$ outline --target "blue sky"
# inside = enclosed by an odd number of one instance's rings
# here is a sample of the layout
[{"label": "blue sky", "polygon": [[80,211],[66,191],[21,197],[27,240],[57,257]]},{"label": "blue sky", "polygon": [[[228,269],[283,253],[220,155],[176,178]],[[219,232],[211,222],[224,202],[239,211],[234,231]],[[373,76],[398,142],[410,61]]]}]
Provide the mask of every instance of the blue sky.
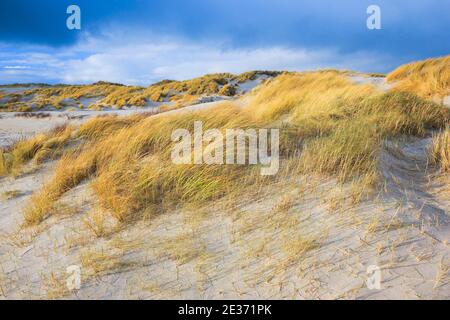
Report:
[{"label": "blue sky", "polygon": [[[332,67],[374,72],[386,72],[407,61],[450,54],[450,0],[413,1],[409,0],[221,0],[90,0],[39,0],[1,0],[0,5],[0,83],[27,82],[71,83],[86,83],[102,80],[145,85],[165,78],[185,79],[211,72],[240,72],[255,69],[305,70]],[[369,30],[366,26],[366,9],[371,3],[381,7],[382,30]],[[66,26],[66,7],[76,3],[81,9],[81,30],[68,30]]]}]

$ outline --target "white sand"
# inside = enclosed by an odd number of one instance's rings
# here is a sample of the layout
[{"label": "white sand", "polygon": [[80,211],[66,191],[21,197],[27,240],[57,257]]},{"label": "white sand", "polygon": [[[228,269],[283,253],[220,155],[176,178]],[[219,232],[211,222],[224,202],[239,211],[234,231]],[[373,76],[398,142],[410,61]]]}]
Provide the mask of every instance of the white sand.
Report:
[{"label": "white sand", "polygon": [[133,110],[119,110],[115,111],[75,111],[71,112],[51,111],[41,112],[46,114],[50,114],[50,117],[42,118],[35,118],[17,117],[15,112],[0,112],[0,148],[9,145],[15,141],[35,135],[35,134],[47,131],[59,125],[66,123],[78,124],[90,118],[106,114],[114,114],[125,115],[140,111]]},{"label": "white sand", "polygon": [[246,93],[251,91],[265,80],[269,78],[272,78],[267,75],[259,75],[253,80],[248,80],[242,83],[238,84],[238,92],[241,93]]},{"label": "white sand", "polygon": [[[75,124],[79,124],[91,118],[103,115],[117,115],[122,116],[151,111],[154,108],[129,108],[131,109],[115,110],[89,111],[73,111],[69,112],[57,111],[47,111],[41,113],[50,114],[50,117],[42,118],[34,118],[17,117],[16,113],[8,112],[0,112],[0,147],[4,147],[10,145],[15,141],[33,136],[33,135],[50,130],[55,127],[66,123]],[[168,114],[190,112],[207,108],[214,105],[223,100],[218,98],[210,102],[201,103],[186,107],[165,112],[160,114]]]},{"label": "white sand", "polygon": [[392,84],[387,83],[386,79],[383,77],[372,77],[365,75],[356,74],[354,75],[350,75],[349,78],[356,83],[361,84],[372,84],[383,91],[387,91],[392,88]]},{"label": "white sand", "polygon": [[450,95],[445,97],[444,96],[443,103],[443,104],[449,107],[450,107]]}]

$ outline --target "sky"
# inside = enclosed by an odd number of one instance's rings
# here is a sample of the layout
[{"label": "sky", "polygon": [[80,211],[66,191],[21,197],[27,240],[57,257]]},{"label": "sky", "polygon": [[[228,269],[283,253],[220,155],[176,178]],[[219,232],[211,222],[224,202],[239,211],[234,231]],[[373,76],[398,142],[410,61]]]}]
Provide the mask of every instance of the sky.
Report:
[{"label": "sky", "polygon": [[[322,68],[335,68],[369,72],[388,72],[398,66],[411,61],[450,54],[450,1],[445,0],[255,0],[28,0],[0,0],[0,84],[34,82],[57,83],[90,83],[101,80],[134,85],[147,85],[163,79],[181,80],[215,72],[227,72],[238,73],[251,70],[312,70]],[[65,23],[69,16],[66,12],[68,5],[79,5],[81,12],[81,30],[69,30]],[[367,29],[367,7],[373,4],[379,6],[381,14],[381,30]]]}]

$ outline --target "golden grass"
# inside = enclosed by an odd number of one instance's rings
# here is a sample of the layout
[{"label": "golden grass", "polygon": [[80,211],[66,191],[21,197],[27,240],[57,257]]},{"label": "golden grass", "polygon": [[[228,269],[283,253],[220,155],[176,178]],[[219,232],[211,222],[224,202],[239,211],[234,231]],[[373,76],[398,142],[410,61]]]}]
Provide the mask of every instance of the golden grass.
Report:
[{"label": "golden grass", "polygon": [[78,131],[78,135],[84,138],[89,140],[93,140],[98,139],[102,137],[107,137],[113,134],[120,129],[128,127],[143,119],[147,115],[143,114],[134,115],[125,117],[107,116],[103,116],[94,118],[87,122],[81,125]]},{"label": "golden grass", "polygon": [[[136,95],[130,96],[121,95],[122,99],[135,99],[134,105],[144,105],[146,101],[150,100],[156,102],[175,102],[177,107],[191,103],[198,99],[202,95],[215,95],[234,96],[237,92],[234,83],[241,83],[246,81],[255,79],[258,75],[277,76],[280,72],[260,71],[253,71],[239,75],[235,75],[228,73],[210,74],[189,80],[181,81],[175,81],[165,80],[150,86]],[[103,103],[114,102],[104,98]]]},{"label": "golden grass", "polygon": [[[21,94],[0,95],[0,98],[9,98],[4,108],[7,111],[32,111],[31,104],[35,104],[38,108],[51,107],[58,109],[68,106],[81,108],[100,109],[106,106],[120,108],[128,106],[144,106],[149,102],[172,102],[176,104],[171,108],[176,108],[194,102],[202,95],[216,95],[233,96],[237,93],[235,85],[250,80],[254,80],[258,75],[277,76],[281,72],[267,71],[252,71],[237,75],[228,73],[208,74],[201,77],[183,81],[177,81],[165,80],[146,87],[128,86],[101,81],[90,85],[62,85],[48,86],[31,89],[24,92],[24,96],[33,96],[29,103],[20,102]],[[99,98],[96,102],[84,108],[80,102],[80,98]]]},{"label": "golden grass", "polygon": [[439,133],[434,136],[431,151],[431,161],[440,167],[441,171],[446,172],[450,172],[450,128],[445,128],[447,129]]},{"label": "golden grass", "polygon": [[84,226],[93,234],[97,237],[104,237],[118,230],[116,226],[108,213],[101,210],[91,210],[83,220]]},{"label": "golden grass", "polygon": [[22,195],[22,192],[14,189],[15,190],[9,190],[2,193],[1,192],[0,199],[5,200],[9,200],[15,198],[16,198]]},{"label": "golden grass", "polygon": [[57,274],[54,272],[52,272],[48,275],[44,275],[42,281],[43,279],[43,286],[46,292],[46,295],[49,300],[53,300],[60,299],[63,297],[67,296],[71,293],[67,286],[65,276],[64,274]]},{"label": "golden grass", "polygon": [[135,240],[126,240],[119,237],[114,237],[99,246],[87,248],[80,253],[79,259],[81,264],[82,274],[82,282],[88,282],[91,278],[101,276],[106,274],[129,270],[143,265],[141,259],[135,260],[127,257],[142,246],[141,241]]},{"label": "golden grass", "polygon": [[444,56],[446,57],[435,58],[403,65],[387,75],[387,81],[395,83],[395,90],[412,92],[423,98],[430,99],[434,99],[439,101],[444,97],[450,94],[450,56]]},{"label": "golden grass", "polygon": [[32,102],[36,104],[38,108],[42,108],[46,106],[52,106],[59,109],[65,105],[64,100],[69,99],[78,100],[83,97],[89,98],[96,97],[104,97],[124,88],[122,85],[114,84],[103,82],[99,82],[91,85],[60,85],[33,89],[25,91],[24,95],[34,95]]},{"label": "golden grass", "polygon": [[0,111],[4,112],[6,111],[7,112],[20,109],[24,109],[24,105],[20,102],[21,96],[20,94],[16,93],[6,93],[0,92],[0,100],[2,100],[2,103],[0,103]]},{"label": "golden grass", "polygon": [[55,210],[55,203],[63,194],[76,186],[89,176],[95,169],[97,155],[92,153],[86,153],[77,157],[75,153],[68,153],[61,158],[56,167],[54,176],[51,183],[44,185],[42,189],[32,195],[31,199],[33,206],[26,208],[24,212],[25,220],[26,224],[35,224],[40,222],[43,220]]},{"label": "golden grass", "polygon": [[92,277],[107,273],[112,272],[119,269],[126,268],[132,266],[132,264],[126,263],[121,260],[123,253],[121,252],[111,252],[108,250],[92,250],[88,249],[81,253],[80,258],[81,265],[85,273],[85,277],[88,279]]},{"label": "golden grass", "polygon": [[180,234],[181,235],[174,236],[168,239],[161,244],[164,255],[168,255],[178,266],[185,264],[193,260],[198,257],[201,253],[205,251],[204,245],[200,242],[190,233]]},{"label": "golden grass", "polygon": [[180,204],[209,201],[227,195],[237,194],[248,186],[254,188],[272,181],[275,177],[261,177],[258,165],[174,165],[169,158],[173,143],[170,137],[174,129],[184,128],[192,131],[194,121],[202,121],[204,130],[215,128],[223,131],[227,128],[280,128],[281,176],[302,173],[318,173],[337,177],[342,181],[356,180],[374,184],[377,176],[377,158],[384,138],[403,134],[423,135],[427,129],[442,128],[450,118],[450,110],[407,93],[384,93],[369,85],[356,85],[336,71],[284,74],[267,83],[253,93],[250,104],[242,108],[237,104],[230,102],[220,104],[213,108],[189,114],[185,113],[148,117],[93,119],[80,128],[79,137],[87,141],[75,152],[64,154],[57,167],[53,179],[34,195],[25,212],[25,219],[28,224],[38,223],[51,213],[52,206],[66,192],[84,180],[92,178],[92,186],[98,198],[100,206],[122,222],[137,218],[144,213],[148,215],[163,204]]},{"label": "golden grass", "polygon": [[303,255],[307,252],[319,247],[317,240],[313,237],[306,237],[301,235],[290,239],[286,239],[283,244],[283,249],[287,252],[288,256],[294,259],[297,258],[297,259]]},{"label": "golden grass", "polygon": [[50,158],[60,156],[63,150],[70,139],[73,129],[72,127],[63,125],[65,126],[59,126],[48,132],[43,134],[39,134],[30,139],[18,141],[11,148],[5,149],[0,149],[0,177],[6,175],[11,175],[15,176],[19,175],[24,164],[25,164],[32,160],[35,164],[39,164]]},{"label": "golden grass", "polygon": [[330,72],[280,76],[269,85],[260,89],[247,109],[259,120],[269,124],[282,121],[289,124],[283,129],[281,150],[290,154],[303,142],[302,155],[302,164],[307,171],[336,174],[345,180],[355,174],[372,173],[376,170],[377,155],[382,139],[399,134],[423,135],[427,128],[443,127],[450,114],[445,109],[407,93],[381,93],[372,86],[351,84],[348,79],[331,70]]}]

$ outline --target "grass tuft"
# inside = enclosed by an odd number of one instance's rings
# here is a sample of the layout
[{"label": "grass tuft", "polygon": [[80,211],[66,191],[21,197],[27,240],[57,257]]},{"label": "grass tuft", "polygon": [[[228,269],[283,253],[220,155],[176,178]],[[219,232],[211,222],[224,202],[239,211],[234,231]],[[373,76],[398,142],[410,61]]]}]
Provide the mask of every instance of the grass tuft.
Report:
[{"label": "grass tuft", "polygon": [[441,101],[445,96],[450,95],[450,56],[444,56],[446,57],[435,58],[417,62],[409,63],[401,66],[387,75],[387,80],[395,85],[395,90],[412,92],[423,98]]},{"label": "grass tuft", "polygon": [[5,149],[0,149],[0,176],[10,175],[14,176],[18,176],[21,172],[23,166],[33,160],[35,164],[39,164],[50,158],[59,156],[70,140],[73,129],[72,127],[63,125],[55,128],[47,133],[39,134],[32,138],[23,140],[17,142],[9,148]]},{"label": "grass tuft", "polygon": [[431,156],[431,160],[434,164],[439,166],[442,172],[450,172],[450,128],[447,129],[435,135],[433,139],[431,151],[430,150]]}]

